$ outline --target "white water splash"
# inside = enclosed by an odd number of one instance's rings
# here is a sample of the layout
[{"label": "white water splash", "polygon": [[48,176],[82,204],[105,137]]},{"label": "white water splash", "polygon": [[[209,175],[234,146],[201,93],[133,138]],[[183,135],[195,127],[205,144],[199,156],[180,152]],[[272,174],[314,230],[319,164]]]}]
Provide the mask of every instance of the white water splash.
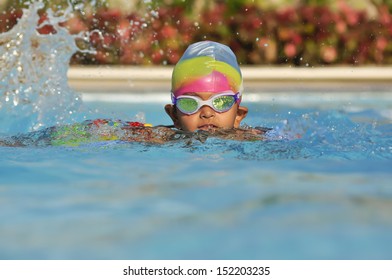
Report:
[{"label": "white water splash", "polygon": [[[42,0],[31,4],[28,9],[23,9],[23,15],[14,28],[7,32],[0,34],[0,63],[1,67],[0,74],[0,133],[6,134],[24,132],[36,130],[42,127],[67,123],[75,121],[75,113],[79,110],[81,103],[81,97],[68,86],[67,79],[67,73],[71,56],[79,50],[75,42],[75,38],[84,38],[82,34],[70,35],[67,29],[59,25],[68,19],[72,13],[71,4],[66,8],[61,15],[55,15],[51,9],[47,10],[47,20],[38,26],[39,16],[37,12],[44,7]],[[36,30],[46,25],[51,25],[55,30],[55,34],[41,34]]]}]

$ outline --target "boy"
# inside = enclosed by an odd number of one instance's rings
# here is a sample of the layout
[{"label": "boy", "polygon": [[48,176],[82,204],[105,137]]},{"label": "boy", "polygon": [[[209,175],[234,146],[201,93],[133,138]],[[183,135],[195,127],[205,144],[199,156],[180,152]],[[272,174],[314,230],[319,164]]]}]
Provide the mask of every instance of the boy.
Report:
[{"label": "boy", "polygon": [[182,57],[173,70],[172,79],[172,104],[165,105],[165,111],[172,118],[175,128],[191,132],[199,130],[211,131],[212,132],[218,129],[226,129],[239,128],[241,121],[247,116],[248,108],[240,106],[242,90],[242,75],[235,56],[229,47],[212,41],[205,41],[191,44],[185,52]]}]

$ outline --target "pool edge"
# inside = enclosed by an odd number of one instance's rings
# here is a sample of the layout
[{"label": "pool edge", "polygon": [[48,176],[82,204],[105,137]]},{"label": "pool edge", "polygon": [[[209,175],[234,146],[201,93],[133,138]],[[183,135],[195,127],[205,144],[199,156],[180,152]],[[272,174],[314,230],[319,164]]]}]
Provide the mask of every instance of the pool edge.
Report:
[{"label": "pool edge", "polygon": [[[261,88],[270,89],[280,87],[290,87],[300,88],[306,86],[317,87],[329,87],[332,83],[341,87],[376,86],[386,87],[392,85],[392,67],[388,66],[344,67],[312,67],[302,68],[292,67],[244,66],[241,67],[244,79],[245,89],[250,88]],[[100,91],[104,92],[110,90],[126,92],[140,92],[161,91],[165,92],[170,91],[170,83],[173,66],[108,66],[71,66],[68,72],[68,79],[70,87],[77,91],[94,92]]]}]

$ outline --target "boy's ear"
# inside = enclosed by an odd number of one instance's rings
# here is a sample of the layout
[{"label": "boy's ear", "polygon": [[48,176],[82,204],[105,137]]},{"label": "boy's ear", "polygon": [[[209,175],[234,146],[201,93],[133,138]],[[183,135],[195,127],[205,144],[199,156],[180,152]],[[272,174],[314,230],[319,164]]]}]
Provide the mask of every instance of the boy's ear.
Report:
[{"label": "boy's ear", "polygon": [[166,104],[164,108],[166,112],[172,120],[175,127],[178,128],[178,119],[176,109],[174,105],[170,104]]},{"label": "boy's ear", "polygon": [[248,112],[248,108],[247,107],[239,106],[237,110],[237,113],[234,124],[234,128],[238,128],[239,127],[241,122],[246,116]]}]

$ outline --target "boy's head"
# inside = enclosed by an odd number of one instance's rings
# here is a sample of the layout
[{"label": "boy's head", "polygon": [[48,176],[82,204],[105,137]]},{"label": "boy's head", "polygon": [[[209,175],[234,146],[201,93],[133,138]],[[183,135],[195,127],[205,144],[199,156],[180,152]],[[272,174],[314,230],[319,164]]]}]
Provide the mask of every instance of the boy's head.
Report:
[{"label": "boy's head", "polygon": [[167,104],[165,107],[166,112],[172,119],[176,128],[188,131],[238,128],[242,119],[247,115],[247,108],[240,106],[242,90],[242,75],[235,56],[229,47],[216,42],[206,41],[191,44],[187,49],[180,60],[174,68],[172,76],[172,104]]}]

